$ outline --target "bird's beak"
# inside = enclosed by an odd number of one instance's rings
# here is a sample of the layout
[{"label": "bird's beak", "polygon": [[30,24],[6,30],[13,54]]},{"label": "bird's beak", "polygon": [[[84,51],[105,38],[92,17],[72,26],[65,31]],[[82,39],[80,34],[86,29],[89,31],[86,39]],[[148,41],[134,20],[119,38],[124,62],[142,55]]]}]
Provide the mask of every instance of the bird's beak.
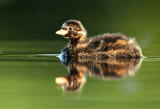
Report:
[{"label": "bird's beak", "polygon": [[57,31],[56,34],[61,35],[65,35],[69,32],[67,30],[61,29]]},{"label": "bird's beak", "polygon": [[68,83],[68,79],[65,77],[57,77],[55,80],[55,82],[58,84],[62,84],[60,85],[64,84],[67,84]]}]

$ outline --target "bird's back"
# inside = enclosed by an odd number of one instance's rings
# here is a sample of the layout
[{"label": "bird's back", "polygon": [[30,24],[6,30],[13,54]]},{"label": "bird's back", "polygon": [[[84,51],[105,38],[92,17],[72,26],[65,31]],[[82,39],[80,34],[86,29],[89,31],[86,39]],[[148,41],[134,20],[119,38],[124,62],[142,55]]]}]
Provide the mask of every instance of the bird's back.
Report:
[{"label": "bird's back", "polygon": [[134,39],[130,38],[126,38],[124,35],[120,34],[102,34],[104,35],[99,35],[90,39],[82,44],[84,46],[81,46],[76,50],[78,54],[79,57],[111,57],[142,57],[141,51],[139,46],[135,43]]}]

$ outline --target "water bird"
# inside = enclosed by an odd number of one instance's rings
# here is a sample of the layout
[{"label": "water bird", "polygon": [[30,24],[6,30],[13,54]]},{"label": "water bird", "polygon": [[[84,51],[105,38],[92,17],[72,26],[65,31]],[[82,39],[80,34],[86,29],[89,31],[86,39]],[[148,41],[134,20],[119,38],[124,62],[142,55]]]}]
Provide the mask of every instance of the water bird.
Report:
[{"label": "water bird", "polygon": [[143,57],[142,53],[140,48],[135,41],[134,38],[128,38],[124,35],[119,33],[111,34],[107,33],[99,35],[96,36],[88,39],[86,38],[87,36],[87,32],[80,21],[74,20],[69,20],[65,22],[64,22],[60,30],[59,30],[55,33],[62,36],[65,38],[69,39],[69,43],[62,49],[61,54],[64,57],[74,57],[91,58],[95,58],[93,57],[99,58],[103,57],[107,58],[112,57],[119,58],[117,57],[130,58],[139,58]]}]

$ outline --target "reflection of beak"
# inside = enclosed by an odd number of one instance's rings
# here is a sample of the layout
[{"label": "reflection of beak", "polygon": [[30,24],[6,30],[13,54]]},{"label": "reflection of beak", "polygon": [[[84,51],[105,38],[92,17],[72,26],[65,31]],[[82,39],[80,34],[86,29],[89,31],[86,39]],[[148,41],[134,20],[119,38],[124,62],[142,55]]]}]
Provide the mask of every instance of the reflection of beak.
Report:
[{"label": "reflection of beak", "polygon": [[57,31],[56,34],[61,35],[65,35],[69,32],[67,30],[61,29]]},{"label": "reflection of beak", "polygon": [[67,84],[68,82],[67,78],[65,77],[57,77],[55,80],[56,83],[59,84],[64,85],[62,84]]}]

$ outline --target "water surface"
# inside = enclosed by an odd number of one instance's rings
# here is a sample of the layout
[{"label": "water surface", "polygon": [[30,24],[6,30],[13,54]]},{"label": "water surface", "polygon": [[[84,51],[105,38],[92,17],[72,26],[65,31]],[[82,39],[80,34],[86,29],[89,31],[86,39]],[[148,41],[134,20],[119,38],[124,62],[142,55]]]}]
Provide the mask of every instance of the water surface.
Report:
[{"label": "water surface", "polygon": [[159,107],[160,97],[160,88],[159,84],[160,80],[160,73],[159,75],[160,69],[159,67],[160,63],[160,58],[156,57],[152,57],[144,58],[142,62],[141,66],[137,72],[132,76],[125,76],[121,78],[117,79],[107,79],[107,80],[94,76],[89,76],[89,74],[85,73],[86,81],[81,90],[74,92],[70,92],[65,90],[59,85],[55,83],[55,78],[68,75],[69,73],[57,56],[59,54],[18,54],[1,54],[0,60],[0,97],[1,103],[0,101],[1,108],[12,109],[35,109],[35,108],[39,109],[68,108],[87,108],[85,109],[92,108],[111,108],[115,109],[120,107],[122,108],[131,109],[134,107],[141,109],[145,108],[149,109],[153,107]]},{"label": "water surface", "polygon": [[[73,0],[22,0],[0,0],[0,81],[0,108],[3,109],[73,109],[81,108],[88,109],[107,109],[105,108],[114,109],[152,109],[150,108],[159,109],[160,105],[160,42],[160,34],[159,30],[160,20],[160,1],[156,0],[152,1],[142,0],[120,0],[122,1],[114,0],[92,0],[92,2],[86,0],[81,2]],[[55,32],[60,29],[62,23],[69,19],[73,19],[80,20],[86,29],[89,37],[95,36],[99,34],[108,33],[120,33],[124,34],[128,37],[134,37],[141,48],[143,55],[147,57],[143,59],[139,68],[131,75],[125,72],[130,64],[125,63],[121,67],[121,72],[125,73],[118,78],[111,78],[109,79],[103,78],[105,73],[97,73],[98,77],[87,72],[108,71],[116,71],[115,75],[123,73],[118,73],[118,69],[113,70],[108,67],[102,67],[112,64],[101,63],[102,65],[97,64],[93,67],[90,66],[86,67],[80,63],[76,64],[78,71],[84,69],[91,69],[89,70],[85,70],[85,81],[80,90],[73,92],[65,90],[60,84],[56,84],[55,79],[58,77],[64,77],[70,75],[70,71],[62,64],[57,56],[68,41],[59,36],[55,35]],[[119,65],[118,63],[114,65]]]}]

